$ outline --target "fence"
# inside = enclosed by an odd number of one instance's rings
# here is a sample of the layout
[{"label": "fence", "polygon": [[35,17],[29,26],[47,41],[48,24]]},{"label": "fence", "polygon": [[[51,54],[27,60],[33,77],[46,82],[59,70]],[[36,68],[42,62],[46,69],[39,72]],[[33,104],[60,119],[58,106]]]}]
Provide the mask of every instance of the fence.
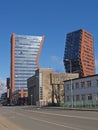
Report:
[{"label": "fence", "polygon": [[[73,103],[73,107],[93,107],[98,106],[98,101],[94,100],[95,101],[92,100],[88,100],[90,101],[74,101]],[[63,103],[60,103],[60,106],[63,107],[72,107],[72,102],[67,102]]]}]

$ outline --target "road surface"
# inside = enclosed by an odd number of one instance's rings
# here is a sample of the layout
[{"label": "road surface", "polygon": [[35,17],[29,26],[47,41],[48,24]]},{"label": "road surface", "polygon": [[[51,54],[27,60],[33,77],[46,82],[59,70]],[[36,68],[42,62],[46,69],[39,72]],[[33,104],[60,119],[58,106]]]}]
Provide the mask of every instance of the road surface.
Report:
[{"label": "road surface", "polygon": [[14,107],[0,107],[0,130],[98,130],[98,112],[82,111],[62,110],[58,110],[40,109],[38,107],[38,109],[30,107],[18,107],[12,106]]}]

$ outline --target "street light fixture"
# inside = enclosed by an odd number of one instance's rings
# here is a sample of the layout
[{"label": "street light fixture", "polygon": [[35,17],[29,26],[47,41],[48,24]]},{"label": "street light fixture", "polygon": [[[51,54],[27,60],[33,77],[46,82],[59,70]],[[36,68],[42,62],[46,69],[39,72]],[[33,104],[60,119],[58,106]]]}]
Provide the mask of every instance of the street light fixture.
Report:
[{"label": "street light fixture", "polygon": [[[71,83],[70,81],[71,94],[71,99],[72,107],[73,109],[73,96],[72,83],[72,76],[70,79]],[[70,64],[70,75],[72,72],[72,63],[71,59],[65,59],[66,62],[67,60]]]}]

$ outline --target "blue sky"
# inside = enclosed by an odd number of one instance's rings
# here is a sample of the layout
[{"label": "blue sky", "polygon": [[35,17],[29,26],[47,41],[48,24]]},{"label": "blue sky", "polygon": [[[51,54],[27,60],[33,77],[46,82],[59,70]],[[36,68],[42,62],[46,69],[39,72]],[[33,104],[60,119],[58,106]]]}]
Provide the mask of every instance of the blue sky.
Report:
[{"label": "blue sky", "polygon": [[56,71],[61,72],[59,71],[64,72],[64,66],[62,61],[63,61],[65,42],[66,38],[66,34],[72,31],[78,30],[78,29],[82,28],[93,34],[94,38],[94,45],[95,53],[96,67],[97,73],[98,71],[98,55],[97,51],[98,47],[98,0],[0,0],[0,61],[0,80],[5,80],[10,74],[10,38],[12,33],[28,35],[44,35],[45,39],[41,53],[39,63],[41,67],[46,68],[52,68]]}]

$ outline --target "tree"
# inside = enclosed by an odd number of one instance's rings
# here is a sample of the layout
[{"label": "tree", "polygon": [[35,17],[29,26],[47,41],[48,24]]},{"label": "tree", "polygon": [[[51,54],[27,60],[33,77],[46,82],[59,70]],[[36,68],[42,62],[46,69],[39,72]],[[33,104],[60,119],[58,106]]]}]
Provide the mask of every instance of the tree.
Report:
[{"label": "tree", "polygon": [[6,84],[5,81],[1,80],[0,81],[0,94],[4,92],[5,92],[6,88]]}]

